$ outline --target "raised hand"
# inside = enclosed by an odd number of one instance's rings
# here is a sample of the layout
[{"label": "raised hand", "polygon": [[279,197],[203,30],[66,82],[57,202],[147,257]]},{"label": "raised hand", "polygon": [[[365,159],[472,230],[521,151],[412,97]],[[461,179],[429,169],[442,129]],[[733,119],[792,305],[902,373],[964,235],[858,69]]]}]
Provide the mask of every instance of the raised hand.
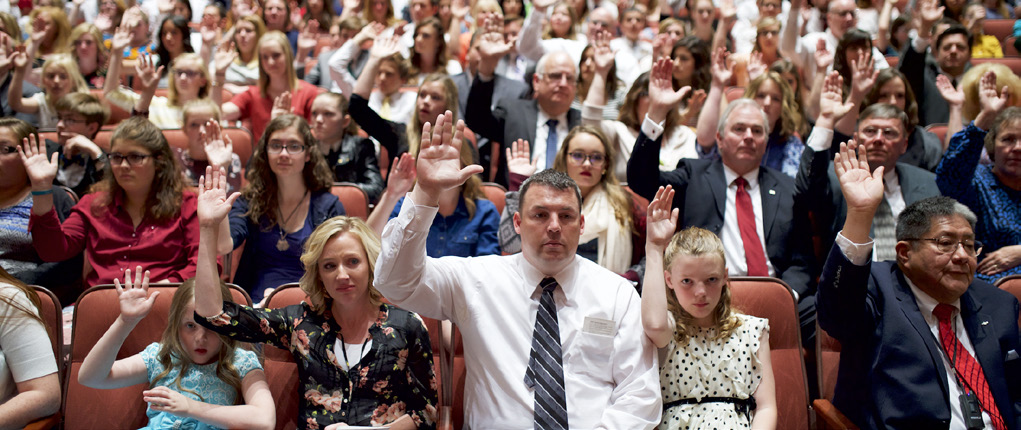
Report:
[{"label": "raised hand", "polygon": [[384,31],[386,27],[380,23],[374,22],[367,25],[361,29],[359,33],[355,35],[354,39],[360,44],[365,41],[370,40],[374,40],[378,38],[380,34]]},{"label": "raised hand", "polygon": [[1008,86],[1004,86],[1000,92],[997,92],[997,77],[994,71],[989,70],[981,78],[979,89],[979,102],[982,110],[990,113],[997,114],[1003,110],[1007,105],[1009,94]]},{"label": "raised hand", "polygon": [[750,54],[747,69],[749,80],[753,80],[766,73],[767,69],[767,66],[763,60],[763,54],[757,51]]},{"label": "raised hand", "polygon": [[101,32],[106,33],[112,28],[114,24],[111,16],[104,12],[100,12],[96,18],[94,24]]},{"label": "raised hand", "polygon": [[200,29],[201,38],[204,46],[210,46],[215,45],[220,36],[221,30],[218,20],[216,23],[210,24],[203,23]]},{"label": "raised hand", "polygon": [[610,47],[610,33],[605,30],[601,30],[596,33],[594,42],[592,40],[593,48],[593,60],[595,64],[596,72],[603,76],[607,76],[611,67],[614,65],[615,57],[615,53]]},{"label": "raised hand", "polygon": [[478,47],[479,52],[482,57],[488,59],[495,59],[505,56],[513,47],[513,42],[508,41],[505,37],[502,30],[502,25],[496,25],[496,18],[487,18],[483,23],[486,30],[481,36]]},{"label": "raised hand", "polygon": [[50,157],[47,157],[45,144],[39,141],[38,136],[34,133],[23,139],[23,145],[17,147],[18,152],[30,181],[33,191],[46,191],[52,188],[53,182],[58,170],[58,155],[55,151]]},{"label": "raised hand", "polygon": [[530,155],[529,144],[527,140],[520,139],[512,143],[506,150],[508,170],[513,173],[527,177],[529,177],[536,172],[538,159],[534,160],[530,160]]},{"label": "raised hand", "polygon": [[457,21],[452,21],[452,25],[459,22],[465,18],[470,12],[470,5],[468,5],[466,1],[462,0],[454,0],[451,6],[451,16]]},{"label": "raised hand", "polygon": [[153,410],[170,413],[179,416],[187,416],[192,407],[193,401],[182,394],[165,386],[160,386],[147,390],[143,391],[143,401],[147,402]]},{"label": "raised hand", "polygon": [[350,11],[356,13],[361,11],[361,0],[343,0],[342,4],[343,6],[343,11],[346,13]]},{"label": "raised hand", "polygon": [[317,46],[320,29],[320,25],[317,20],[311,19],[306,24],[300,33],[298,39],[298,49],[311,51]]},{"label": "raised hand", "polygon": [[546,10],[546,9],[554,4],[558,0],[534,0],[532,3],[534,9],[541,12]]},{"label": "raised hand", "polygon": [[665,250],[674,234],[676,229],[679,212],[676,208],[672,209],[672,203],[675,192],[670,185],[658,189],[654,198],[649,204],[647,214],[647,243],[661,250]]},{"label": "raised hand", "polygon": [[376,59],[380,59],[389,57],[400,52],[399,40],[396,35],[376,38],[375,42],[370,50],[370,56]]},{"label": "raised hand", "polygon": [[729,52],[724,48],[720,47],[713,54],[711,67],[712,81],[712,85],[722,89],[729,85],[733,75],[732,68],[728,67],[727,60],[729,56]]},{"label": "raised hand", "polygon": [[[935,23],[943,17],[944,13],[945,7],[939,5],[939,0],[921,0],[918,5],[918,14],[921,20],[921,24],[920,29],[929,29]],[[920,37],[925,37],[927,33],[923,34],[920,30]]]},{"label": "raised hand", "polygon": [[865,96],[874,86],[878,76],[878,72],[875,68],[871,52],[862,52],[858,59],[852,59],[851,64],[852,74],[851,97],[855,100],[863,100]]},{"label": "raised hand", "polygon": [[210,119],[205,125],[204,129],[200,132],[200,136],[207,158],[208,163],[213,166],[220,167],[224,167],[229,166],[233,153],[233,147],[232,142],[229,136],[223,134],[220,125],[217,121]]},{"label": "raised hand", "polygon": [[156,88],[161,77],[164,66],[156,67],[152,55],[145,55],[137,60],[135,67],[136,75],[140,81],[143,88],[150,90]]},{"label": "raised hand", "polygon": [[418,182],[418,188],[429,196],[437,198],[442,191],[458,187],[464,183],[471,175],[481,173],[483,169],[478,165],[461,166],[460,155],[460,148],[463,143],[464,125],[462,120],[458,121],[456,127],[452,127],[453,115],[449,110],[437,117],[435,127],[427,122],[423,125],[420,149],[417,162]]},{"label": "raised hand", "polygon": [[134,279],[132,279],[132,272],[130,268],[125,271],[123,286],[118,278],[114,278],[114,284],[118,295],[120,307],[120,318],[124,321],[130,323],[136,323],[141,320],[151,311],[156,299],[160,293],[157,291],[150,295],[148,293],[148,288],[150,283],[149,272],[148,270],[143,271],[141,266],[136,266]]},{"label": "raised hand", "polygon": [[693,92],[688,100],[687,105],[680,113],[682,118],[682,122],[685,123],[693,119],[697,119],[698,114],[700,113],[707,99],[707,94],[704,90],[700,89]]},{"label": "raised hand", "polygon": [[232,63],[234,62],[238,55],[237,51],[233,42],[221,44],[214,56],[214,66],[216,75],[223,76]]},{"label": "raised hand", "polygon": [[834,168],[850,213],[851,209],[863,212],[867,211],[874,212],[884,198],[883,172],[884,167],[880,166],[872,173],[869,168],[864,145],[858,146],[858,154],[855,153],[855,144],[853,140],[840,144],[840,150],[834,158]]},{"label": "raised hand", "polygon": [[[299,3],[294,0],[289,1],[290,16],[290,20],[291,24],[295,27],[300,27],[301,22],[303,18]],[[329,4],[327,7],[331,7]]]},{"label": "raised hand", "polygon": [[207,227],[219,225],[229,213],[233,203],[241,194],[236,192],[227,197],[227,177],[226,172],[223,168],[215,169],[211,166],[207,166],[205,174],[199,178],[199,193],[197,203],[197,214],[200,226]]},{"label": "raised hand", "polygon": [[274,101],[271,112],[271,118],[275,118],[283,114],[292,113],[293,109],[290,92],[286,91],[274,99]]},{"label": "raised hand", "polygon": [[398,158],[395,157],[388,173],[387,192],[394,196],[402,196],[406,194],[410,191],[415,182],[417,175],[415,158],[410,153],[404,153]]},{"label": "raised hand", "polygon": [[832,70],[825,78],[821,95],[820,96],[820,117],[824,117],[836,121],[843,117],[854,107],[854,103],[850,101],[844,102],[842,93],[843,91],[843,79],[838,72]]},{"label": "raised hand", "polygon": [[820,38],[817,42],[816,50],[813,54],[817,71],[823,71],[827,70],[834,60],[834,54],[827,48],[825,40]]},{"label": "raised hand", "polygon": [[30,40],[38,45],[43,40],[53,24],[49,22],[41,17],[37,17],[32,24],[32,30],[30,34]]},{"label": "raised hand", "polygon": [[737,9],[735,5],[734,0],[723,0],[720,4],[720,18],[725,24],[732,25],[736,21]]},{"label": "raised hand", "polygon": [[948,105],[955,106],[962,106],[965,100],[965,96],[962,89],[955,88],[948,77],[943,74],[937,75],[936,84],[937,88],[942,97],[947,101]]},{"label": "raised hand", "polygon": [[8,61],[14,65],[15,70],[20,71],[27,71],[28,66],[30,62],[28,56],[24,50],[19,47],[8,56]]},{"label": "raised hand", "polygon": [[1021,245],[1011,245],[1002,247],[997,250],[990,253],[986,254],[984,259],[978,264],[977,271],[985,275],[994,275],[1016,267],[1021,263]]},{"label": "raised hand", "polygon": [[673,62],[668,58],[661,58],[653,67],[650,78],[649,91],[649,99],[650,105],[648,113],[651,119],[658,122],[665,120],[667,112],[677,106],[687,93],[691,90],[690,86],[685,86],[678,90],[674,91],[672,80]]},{"label": "raised hand", "polygon": [[114,53],[121,53],[130,45],[132,38],[131,30],[133,26],[127,23],[126,16],[124,22],[117,28],[111,41],[111,51]]}]

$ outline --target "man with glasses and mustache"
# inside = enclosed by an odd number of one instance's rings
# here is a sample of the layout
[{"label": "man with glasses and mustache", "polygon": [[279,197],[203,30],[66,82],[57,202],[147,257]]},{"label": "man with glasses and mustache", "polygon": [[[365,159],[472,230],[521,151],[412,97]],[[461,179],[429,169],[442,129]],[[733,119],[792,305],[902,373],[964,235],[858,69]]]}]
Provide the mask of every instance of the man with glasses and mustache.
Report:
[{"label": "man with glasses and mustache", "polygon": [[865,146],[843,144],[833,163],[847,204],[847,218],[826,263],[820,281],[817,304],[820,326],[842,344],[834,404],[861,429],[897,428],[956,429],[1015,429],[1021,427],[1021,361],[1019,357],[1018,302],[1012,295],[974,277],[982,244],[975,239],[976,216],[969,208],[948,197],[932,197],[914,203],[899,214],[896,231],[896,262],[874,262],[871,256],[874,247],[869,232],[885,193],[882,166],[872,171]]},{"label": "man with glasses and mustache", "polygon": [[[935,181],[935,174],[924,169],[898,161],[908,145],[907,115],[897,107],[887,104],[872,104],[860,114],[854,141],[868,149],[869,165],[873,170],[884,166],[884,198],[878,209],[872,232],[875,242],[874,261],[891,261],[895,259],[895,232],[897,216],[909,205],[925,198],[942,195]],[[848,111],[841,109],[840,86],[835,71],[826,80],[827,84],[820,105],[820,115],[807,143],[796,181],[796,194],[808,204],[815,222],[821,229],[823,249],[829,249],[844,222],[848,207],[840,188],[840,183],[831,166],[833,141],[839,148],[839,142],[846,140],[845,136],[834,137],[833,124]],[[858,115],[852,112],[847,115]]]},{"label": "man with glasses and mustache", "polygon": [[[521,138],[531,143],[531,158],[536,162],[539,170],[551,168],[556,153],[570,129],[581,124],[581,112],[570,107],[576,95],[578,74],[577,64],[565,51],[556,51],[545,54],[537,63],[535,73],[532,78],[533,96],[532,100],[516,99],[502,99],[493,106],[494,74],[498,61],[510,50],[511,44],[507,42],[497,26],[483,34],[478,46],[480,57],[477,75],[473,81],[468,98],[465,119],[470,128],[492,141],[509,145]],[[493,181],[505,186],[508,182],[506,157],[501,156]]]}]

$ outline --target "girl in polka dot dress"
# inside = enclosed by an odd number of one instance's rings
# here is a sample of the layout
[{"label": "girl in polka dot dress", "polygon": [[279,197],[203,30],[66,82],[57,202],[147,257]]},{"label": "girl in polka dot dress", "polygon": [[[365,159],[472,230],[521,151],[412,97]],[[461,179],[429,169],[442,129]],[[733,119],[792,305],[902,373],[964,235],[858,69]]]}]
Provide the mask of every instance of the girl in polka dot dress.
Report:
[{"label": "girl in polka dot dress", "polygon": [[732,307],[723,244],[712,232],[696,227],[690,227],[674,235],[679,210],[671,208],[674,191],[668,186],[659,189],[648,210],[646,271],[642,299],[642,314],[645,333],[659,349],[661,386],[664,408],[660,429],[775,429],[777,420],[774,380],[771,366],[767,320],[738,313]]}]

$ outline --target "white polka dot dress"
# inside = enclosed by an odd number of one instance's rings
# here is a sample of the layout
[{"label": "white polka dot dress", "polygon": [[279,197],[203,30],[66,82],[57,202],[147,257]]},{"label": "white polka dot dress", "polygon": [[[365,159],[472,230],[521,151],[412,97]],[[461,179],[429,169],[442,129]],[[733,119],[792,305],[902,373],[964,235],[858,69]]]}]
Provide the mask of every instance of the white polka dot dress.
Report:
[{"label": "white polka dot dress", "polygon": [[[715,332],[715,328],[700,328],[698,334],[689,340],[686,345],[678,345],[674,339],[661,351],[660,376],[664,405],[674,401],[688,398],[729,397],[743,399],[752,397],[761,380],[761,364],[757,357],[761,337],[769,331],[767,319],[738,314],[742,323],[728,338],[711,340],[709,336]],[[749,419],[743,414],[737,412],[733,403],[715,403],[676,405],[664,411],[659,429],[748,429],[750,425]]]}]

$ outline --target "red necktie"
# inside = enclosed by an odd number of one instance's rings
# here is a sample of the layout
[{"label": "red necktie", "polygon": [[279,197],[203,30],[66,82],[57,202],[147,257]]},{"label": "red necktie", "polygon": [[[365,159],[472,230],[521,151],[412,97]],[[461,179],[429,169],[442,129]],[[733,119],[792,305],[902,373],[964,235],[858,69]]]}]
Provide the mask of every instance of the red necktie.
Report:
[{"label": "red necktie", "polygon": [[965,390],[973,392],[977,397],[982,409],[990,416],[993,426],[997,430],[1007,430],[987,383],[983,370],[975,359],[959,341],[952,327],[952,314],[955,308],[946,304],[938,304],[932,313],[938,320],[941,343],[959,377],[963,379],[966,386]]},{"label": "red necktie", "polygon": [[757,224],[750,195],[745,188],[748,183],[743,177],[739,177],[734,181],[737,187],[736,202],[738,224],[746,257],[748,276],[769,276],[765,254],[757,233]]}]

